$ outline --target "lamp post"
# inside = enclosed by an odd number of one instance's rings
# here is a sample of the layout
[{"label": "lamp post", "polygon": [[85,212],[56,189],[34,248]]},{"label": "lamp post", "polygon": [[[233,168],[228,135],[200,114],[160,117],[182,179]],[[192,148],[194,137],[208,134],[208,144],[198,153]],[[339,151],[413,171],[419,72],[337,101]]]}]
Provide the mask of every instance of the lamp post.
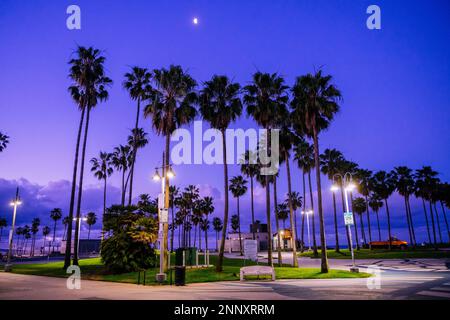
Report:
[{"label": "lamp post", "polygon": [[17,186],[15,199],[9,204],[14,207],[13,208],[13,214],[12,225],[9,236],[9,248],[7,258],[7,262],[5,265],[4,271],[7,272],[11,272],[12,270],[11,258],[13,245],[13,237],[15,229],[15,222],[16,218],[17,208],[21,203],[19,195],[19,189]]},{"label": "lamp post", "polygon": [[77,252],[77,257],[79,257],[79,250],[80,246],[79,246],[81,231],[81,221],[87,221],[87,218],[85,217],[81,217],[77,218],[74,218],[73,221],[77,221],[77,219],[80,219],[80,222],[78,224],[78,235]]},{"label": "lamp post", "polygon": [[309,215],[313,214],[314,213],[313,210],[308,210],[306,211],[301,211],[302,216],[303,215],[306,215],[307,222],[307,226],[308,242],[308,251],[311,251],[311,243],[310,230],[309,219]]},{"label": "lamp post", "polygon": [[[164,153],[163,156],[163,166],[155,168],[155,172],[153,176],[153,181],[161,181],[161,193],[158,199],[158,206],[159,228],[160,255],[160,272],[156,276],[156,281],[160,283],[166,281],[167,277],[165,272],[164,257],[167,250],[165,246],[164,236],[165,228],[168,224],[168,208],[166,208],[166,197],[170,196],[166,194],[166,180],[174,178],[175,174],[172,168],[172,165],[164,165]],[[162,172],[162,177],[159,173],[160,169]]]},{"label": "lamp post", "polygon": [[351,255],[352,259],[352,266],[350,269],[351,272],[359,272],[359,269],[356,267],[355,262],[354,252],[352,239],[352,235],[351,231],[350,226],[354,224],[352,211],[351,213],[349,206],[348,193],[355,189],[355,185],[352,180],[352,174],[348,172],[342,175],[338,173],[333,176],[333,184],[331,188],[331,192],[335,192],[339,190],[339,188],[335,180],[336,176],[340,178],[342,182],[342,186],[344,194],[346,212],[344,213],[344,217],[345,225],[347,229],[347,233],[349,237]]}]

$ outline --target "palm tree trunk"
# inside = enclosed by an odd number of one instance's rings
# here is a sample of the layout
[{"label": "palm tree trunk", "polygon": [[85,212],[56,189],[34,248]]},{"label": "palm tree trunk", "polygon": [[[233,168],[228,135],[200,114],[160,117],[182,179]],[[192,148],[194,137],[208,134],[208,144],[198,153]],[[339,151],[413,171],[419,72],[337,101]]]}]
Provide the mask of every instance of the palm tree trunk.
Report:
[{"label": "palm tree trunk", "polygon": [[171,232],[170,247],[171,247],[170,251],[173,252],[174,236],[175,226],[176,226],[175,222],[174,209],[173,200],[172,198],[171,213],[171,217],[172,225]]},{"label": "palm tree trunk", "polygon": [[429,244],[433,243],[432,242],[431,239],[431,235],[430,231],[428,218],[425,202],[424,198],[422,198],[422,202],[424,211],[425,219],[427,228],[427,232]]},{"label": "palm tree trunk", "polygon": [[[85,107],[82,107],[82,109],[77,138],[73,171],[71,191],[69,210],[69,218],[70,222],[74,221],[73,220],[76,184],[78,161],[79,148],[84,118],[85,111]],[[69,223],[67,231],[66,242],[65,256],[63,269],[67,269],[70,265],[71,260],[72,238],[72,223],[70,223]],[[45,245],[44,248],[45,251]]]},{"label": "palm tree trunk", "polygon": [[223,225],[221,242],[220,247],[219,254],[216,267],[216,272],[221,272],[223,269],[224,248],[225,244],[225,239],[227,234],[228,216],[228,173],[227,160],[226,143],[225,130],[221,130],[222,137],[223,153],[224,175],[224,218]]},{"label": "palm tree trunk", "polygon": [[254,196],[253,192],[254,192],[253,184],[253,180],[254,178],[252,174],[250,177],[251,196],[251,206],[252,224],[252,232],[253,240],[256,240],[255,225],[254,205]]},{"label": "palm tree trunk", "polygon": [[[130,186],[129,190],[129,194],[128,205],[131,205],[132,195],[133,187],[134,171],[137,153],[137,149],[136,146],[133,146],[134,150],[133,151],[133,157],[131,169]],[[138,125],[140,112],[140,98],[138,98],[137,103],[137,113],[136,118],[135,127],[136,131],[138,129]]]},{"label": "palm tree trunk", "polygon": [[242,241],[241,232],[241,226],[240,209],[240,204],[239,197],[237,197],[237,205],[238,221],[239,221],[238,228],[239,238],[240,250],[240,254],[242,257],[243,253]]},{"label": "palm tree trunk", "polygon": [[[165,162],[165,180],[164,201],[165,199],[164,208],[168,209],[170,204],[170,187],[169,178],[167,174],[167,171],[169,167],[170,147],[170,135],[166,135],[164,158]],[[163,269],[165,273],[167,273],[169,264],[169,257],[168,248],[169,242],[168,223],[163,223],[163,232],[164,252],[163,256],[164,258]]]},{"label": "palm tree trunk", "polygon": [[107,179],[105,174],[104,183],[103,201],[103,215],[101,225],[101,242],[103,242],[104,238],[104,233],[103,222],[106,212],[106,204],[107,186]]},{"label": "palm tree trunk", "polygon": [[88,230],[88,241],[90,238],[91,225],[89,223]]},{"label": "palm tree trunk", "polygon": [[408,207],[407,203],[406,196],[404,196],[404,201],[406,213],[407,222],[409,235],[410,242],[414,247],[412,233],[411,229],[411,225],[409,217]]},{"label": "palm tree trunk", "polygon": [[52,244],[53,244],[52,248],[52,252],[54,252],[55,239],[56,231],[56,225],[57,221],[55,219],[54,222],[54,226],[53,239]]},{"label": "palm tree trunk", "polygon": [[78,249],[79,229],[81,210],[82,191],[83,185],[84,167],[87,141],[89,124],[90,113],[90,109],[88,106],[86,117],[86,121],[82,151],[81,163],[79,184],[78,197],[76,215],[77,221],[76,219],[76,224],[74,244],[74,253],[73,264],[78,266]]},{"label": "palm tree trunk", "polygon": [[360,226],[363,239],[364,244],[366,244],[367,243],[365,233],[363,219],[362,215],[364,213],[361,213],[360,215],[359,213],[360,219]]},{"label": "palm tree trunk", "polygon": [[449,243],[450,241],[450,231],[448,221],[446,215],[446,214],[443,203],[444,202],[440,201],[442,212],[446,226],[448,235]]},{"label": "palm tree trunk", "polygon": [[334,219],[335,237],[335,252],[340,252],[339,240],[338,229],[337,213],[336,204],[336,199],[334,191],[332,194],[333,203],[334,215]]},{"label": "palm tree trunk", "polygon": [[199,225],[198,232],[199,247],[199,251],[201,251],[201,229]]},{"label": "palm tree trunk", "polygon": [[432,207],[432,203],[430,199],[429,204],[430,214],[432,225],[433,236],[434,246],[435,250],[438,250],[437,244],[436,233],[434,218],[433,208]]},{"label": "palm tree trunk", "polygon": [[311,209],[313,213],[312,214],[312,226],[313,246],[313,253],[316,258],[318,255],[317,244],[316,239],[315,224],[315,220],[314,215],[315,217],[314,207],[314,203],[312,189],[311,177],[311,173],[309,170],[308,175],[308,180],[310,197]]},{"label": "palm tree trunk", "polygon": [[359,239],[360,241],[358,234],[357,221],[355,213],[353,211],[353,199],[352,192],[350,192],[350,204],[351,210],[353,214],[354,226],[355,235],[356,249],[359,250],[360,250]]},{"label": "palm tree trunk", "polygon": [[315,164],[316,172],[316,176],[317,192],[318,200],[319,222],[320,229],[321,247],[321,273],[328,273],[328,262],[326,249],[325,226],[323,213],[322,202],[322,198],[321,181],[320,172],[319,149],[319,145],[318,134],[317,130],[313,124],[314,151]]},{"label": "palm tree trunk", "polygon": [[377,222],[379,241],[381,241],[381,232],[379,218],[378,211],[376,211]]},{"label": "palm tree trunk", "polygon": [[194,244],[193,242],[194,247],[196,246],[197,232],[198,224],[196,225],[194,225]]},{"label": "palm tree trunk", "polygon": [[366,206],[366,210],[368,226],[369,242],[369,248],[371,248],[372,236],[371,231],[370,214],[368,198],[369,197],[365,196]]},{"label": "palm tree trunk", "polygon": [[[278,259],[278,263],[281,268],[282,265],[281,244],[281,238],[279,226],[278,212],[277,207],[277,178],[278,177],[274,176],[273,186],[274,190],[274,204],[275,218],[277,233],[277,247]],[[272,237],[271,236],[270,241],[272,241]]]},{"label": "palm tree trunk", "polygon": [[123,168],[122,171],[122,184],[121,201],[121,205],[124,206],[125,200],[125,168]]},{"label": "palm tree trunk", "polygon": [[216,251],[218,251],[218,232],[216,229]]},{"label": "palm tree trunk", "polygon": [[288,198],[289,208],[290,216],[289,214],[290,221],[292,245],[293,263],[293,267],[296,268],[298,267],[298,260],[297,255],[296,240],[297,236],[296,229],[294,224],[295,222],[295,218],[292,201],[291,194],[292,196],[291,176],[290,172],[289,155],[285,150],[286,166],[288,182]]},{"label": "palm tree trunk", "polygon": [[[303,194],[303,212],[305,213],[306,211],[306,193],[305,174],[303,170],[302,171],[302,176]],[[302,214],[302,218],[301,235],[301,252],[303,252],[305,247],[304,240],[305,215],[306,214]]]},{"label": "palm tree trunk", "polygon": [[414,223],[412,218],[412,214],[410,204],[409,195],[407,198],[407,203],[409,215],[411,226],[412,235],[413,239],[413,246],[415,247],[417,244],[415,233],[414,227]]},{"label": "palm tree trunk", "polygon": [[206,257],[208,250],[208,238],[207,229],[205,229],[205,257]]},{"label": "palm tree trunk", "polygon": [[388,247],[390,251],[392,248],[392,240],[391,231],[390,214],[387,199],[386,197],[384,200],[385,202],[387,218],[388,228],[388,232],[389,240]]},{"label": "palm tree trunk", "polygon": [[[341,197],[342,206],[343,208],[343,212],[346,212],[345,204],[344,193],[343,181],[341,179],[340,183]],[[349,252],[350,251],[352,246],[350,240],[350,235],[351,231],[350,227],[345,227],[347,242]],[[356,241],[357,243],[357,238]]]},{"label": "palm tree trunk", "polygon": [[436,222],[438,229],[439,236],[440,242],[441,243],[443,243],[442,233],[441,232],[440,221],[438,213],[436,206],[436,202],[433,203],[435,213],[436,215]]}]

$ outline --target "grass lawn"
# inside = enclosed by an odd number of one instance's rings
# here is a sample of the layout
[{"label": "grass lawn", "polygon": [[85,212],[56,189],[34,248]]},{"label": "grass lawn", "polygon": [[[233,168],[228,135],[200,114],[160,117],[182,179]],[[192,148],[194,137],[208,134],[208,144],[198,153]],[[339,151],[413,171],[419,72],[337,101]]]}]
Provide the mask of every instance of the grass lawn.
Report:
[{"label": "grass lawn", "polygon": [[[229,259],[225,258],[224,263],[223,272],[217,273],[213,267],[205,268],[186,269],[186,283],[191,283],[239,280],[239,270],[244,265],[244,261],[239,259]],[[81,259],[80,264],[82,279],[130,283],[137,283],[138,279],[138,272],[118,274],[108,274],[105,269],[99,258]],[[275,267],[277,279],[318,279],[341,278],[350,278],[369,277],[370,275],[366,273],[352,273],[348,271],[332,270],[326,274],[321,274],[319,269],[313,268],[300,268],[296,269],[289,267]],[[62,268],[64,262],[50,262],[52,263],[28,264],[18,264],[13,267],[13,272],[21,274],[61,277],[66,277],[68,276]],[[155,277],[159,269],[147,269],[146,276],[146,284],[150,285],[156,284]],[[210,263],[214,265],[218,256],[210,256]],[[247,260],[246,265],[251,265]],[[247,279],[256,279],[256,277]],[[140,276],[143,277],[143,272]]]},{"label": "grass lawn", "polygon": [[[425,258],[450,258],[450,250],[443,251],[443,250],[436,251],[432,249],[424,248],[426,249],[418,248],[414,250],[413,249],[401,250],[394,250],[390,251],[385,249],[373,249],[375,250],[365,249],[355,250],[355,259],[402,259]],[[328,258],[339,259],[351,259],[351,252],[347,249],[341,249],[340,253],[338,253],[333,250],[328,250],[327,252]],[[313,252],[305,252],[298,255],[302,257],[307,257],[314,258]],[[318,250],[319,254],[317,258],[320,258],[320,250]]]}]

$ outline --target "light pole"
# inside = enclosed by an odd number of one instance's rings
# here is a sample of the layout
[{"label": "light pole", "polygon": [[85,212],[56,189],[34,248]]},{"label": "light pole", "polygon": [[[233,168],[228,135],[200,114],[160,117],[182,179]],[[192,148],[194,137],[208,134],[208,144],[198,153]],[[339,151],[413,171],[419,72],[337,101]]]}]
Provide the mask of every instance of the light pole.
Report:
[{"label": "light pole", "polygon": [[302,215],[306,215],[307,222],[307,226],[308,242],[308,247],[309,247],[308,251],[311,251],[311,245],[310,230],[309,219],[309,215],[313,214],[314,213],[313,210],[309,210],[305,211],[301,211]]},{"label": "light pole", "polygon": [[15,229],[15,222],[16,218],[17,208],[21,203],[19,195],[19,189],[17,186],[15,199],[9,204],[14,207],[13,208],[13,214],[12,225],[9,236],[9,248],[7,258],[7,262],[5,265],[4,271],[7,272],[11,272],[12,270],[11,258],[13,245],[13,236]]},{"label": "light pole", "polygon": [[[161,283],[166,281],[167,276],[165,272],[164,258],[167,248],[165,248],[164,233],[165,228],[168,224],[168,208],[166,208],[166,180],[174,178],[175,174],[170,163],[168,166],[164,165],[164,153],[163,155],[163,166],[155,168],[155,173],[153,176],[153,181],[161,181],[161,193],[158,199],[158,206],[159,228],[159,236],[158,236],[160,244],[160,272],[156,276],[157,282]],[[162,171],[162,176],[158,173],[160,168]]]},{"label": "light pole", "polygon": [[77,257],[79,257],[79,244],[81,236],[81,221],[87,221],[87,218],[85,217],[81,217],[77,218],[74,218],[73,221],[77,221],[77,219],[80,219],[80,222],[78,224],[78,235],[77,252],[78,250],[77,254]]},{"label": "light pole", "polygon": [[350,269],[351,272],[359,272],[359,269],[356,267],[355,262],[354,252],[352,238],[351,227],[354,223],[353,219],[353,215],[349,208],[348,193],[355,189],[355,185],[352,180],[352,174],[348,172],[343,176],[338,173],[333,176],[333,184],[331,188],[331,192],[335,192],[339,190],[339,188],[335,180],[336,177],[340,177],[344,194],[346,212],[344,212],[344,217],[345,225],[347,229],[347,233],[349,237],[351,255],[352,259],[352,266]]}]

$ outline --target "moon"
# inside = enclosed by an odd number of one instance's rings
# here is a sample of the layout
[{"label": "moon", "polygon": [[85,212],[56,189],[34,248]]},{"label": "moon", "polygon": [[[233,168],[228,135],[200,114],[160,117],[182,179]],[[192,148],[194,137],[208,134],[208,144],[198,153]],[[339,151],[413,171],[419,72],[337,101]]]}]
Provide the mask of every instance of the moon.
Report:
[{"label": "moon", "polygon": [[192,21],[194,25],[197,25],[199,22],[197,17],[194,17]]}]

